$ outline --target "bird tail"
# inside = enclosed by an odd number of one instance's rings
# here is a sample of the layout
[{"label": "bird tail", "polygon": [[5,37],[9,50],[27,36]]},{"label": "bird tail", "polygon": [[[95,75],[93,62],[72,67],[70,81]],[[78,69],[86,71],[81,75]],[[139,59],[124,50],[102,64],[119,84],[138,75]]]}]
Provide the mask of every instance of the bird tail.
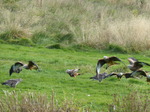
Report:
[{"label": "bird tail", "polygon": [[9,71],[9,75],[11,76],[13,72],[13,67],[12,65]]},{"label": "bird tail", "polygon": [[5,81],[4,83],[0,83],[3,85],[6,85]]}]

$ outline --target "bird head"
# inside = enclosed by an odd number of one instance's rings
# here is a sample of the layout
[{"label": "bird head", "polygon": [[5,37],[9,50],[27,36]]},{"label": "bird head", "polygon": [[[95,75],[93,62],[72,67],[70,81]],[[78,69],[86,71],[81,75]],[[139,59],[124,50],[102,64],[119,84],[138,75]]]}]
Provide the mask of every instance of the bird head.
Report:
[{"label": "bird head", "polygon": [[147,75],[147,78],[150,79],[150,75]]},{"label": "bird head", "polygon": [[22,79],[17,79],[19,82],[24,80]]},{"label": "bird head", "polygon": [[122,76],[123,76],[123,73],[121,72],[117,75]]},{"label": "bird head", "polygon": [[108,56],[105,56],[102,58],[107,59],[108,59]]}]

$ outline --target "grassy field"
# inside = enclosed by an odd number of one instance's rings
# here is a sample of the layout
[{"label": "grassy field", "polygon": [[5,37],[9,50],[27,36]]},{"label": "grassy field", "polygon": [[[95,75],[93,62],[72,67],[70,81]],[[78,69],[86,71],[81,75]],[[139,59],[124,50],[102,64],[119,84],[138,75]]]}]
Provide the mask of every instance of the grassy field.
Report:
[{"label": "grassy field", "polygon": [[[112,102],[114,95],[118,95],[123,96],[127,95],[133,91],[137,91],[143,95],[150,91],[150,87],[147,84],[145,77],[139,80],[137,79],[128,79],[122,78],[120,82],[116,77],[111,77],[106,79],[101,82],[91,80],[88,78],[95,75],[95,69],[98,58],[99,59],[106,55],[107,56],[116,56],[120,58],[128,65],[127,57],[135,57],[141,61],[145,61],[150,63],[150,58],[144,55],[138,54],[123,54],[119,53],[94,50],[85,51],[81,50],[80,51],[65,49],[50,49],[39,47],[28,47],[17,45],[0,44],[0,51],[1,49],[0,58],[0,82],[3,82],[9,79],[14,79],[21,78],[24,80],[19,84],[18,84],[16,88],[11,88],[7,86],[0,85],[0,97],[4,96],[5,91],[11,92],[15,91],[17,93],[34,92],[32,93],[45,94],[51,96],[54,91],[55,99],[58,100],[61,104],[63,99],[67,99],[72,100],[80,106],[80,107],[89,108],[94,111],[107,111],[108,107]],[[20,74],[15,73],[9,76],[9,70],[11,65],[17,61],[21,61],[27,64],[29,60],[36,62],[42,70],[41,72],[35,71],[34,70],[30,71],[24,69]],[[81,75],[75,78],[70,77],[69,75],[64,72],[68,69],[73,69],[76,68],[80,68]],[[123,68],[123,64],[118,65],[110,67],[107,71],[109,73],[113,71],[124,72],[129,72],[129,70]],[[150,71],[148,67],[144,67],[144,70]],[[105,69],[102,68],[102,72],[106,72]]]}]

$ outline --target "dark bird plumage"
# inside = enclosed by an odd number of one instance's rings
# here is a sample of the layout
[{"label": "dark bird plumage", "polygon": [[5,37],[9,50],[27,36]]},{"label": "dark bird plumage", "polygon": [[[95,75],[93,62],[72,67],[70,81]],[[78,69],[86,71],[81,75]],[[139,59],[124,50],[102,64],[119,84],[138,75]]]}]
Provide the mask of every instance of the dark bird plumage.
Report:
[{"label": "dark bird plumage", "polygon": [[9,74],[11,77],[12,73],[19,73],[23,70],[21,69],[24,68],[28,70],[33,70],[31,69],[39,70],[39,69],[38,65],[33,62],[34,61],[29,61],[28,64],[24,64],[21,62],[17,62],[13,65],[11,67],[9,71]]},{"label": "dark bird plumage", "polygon": [[115,62],[117,61],[121,62],[126,66],[121,60],[122,59],[117,58],[119,57],[113,56],[109,57],[105,56],[104,57],[103,59],[99,59],[97,63],[96,69],[96,73],[99,74],[100,73],[100,69],[104,64],[108,64],[107,65],[106,69],[111,66],[116,64],[120,64]]},{"label": "dark bird plumage", "polygon": [[81,69],[67,69],[66,72],[67,73],[71,76],[69,77],[75,77],[79,75],[80,75],[80,73],[76,73]]},{"label": "dark bird plumage", "polygon": [[138,71],[134,71],[131,76],[136,77],[142,76],[146,77],[146,80],[149,84],[150,82],[150,75],[148,74],[149,73],[143,70],[136,70]]},{"label": "dark bird plumage", "polygon": [[110,74],[108,74],[104,72],[105,73],[96,74],[95,76],[91,77],[90,78],[90,79],[97,80],[100,82],[104,79],[110,76],[108,75]]},{"label": "dark bird plumage", "polygon": [[111,73],[106,77],[116,76],[120,81],[121,77],[122,79],[123,73],[117,73],[111,72],[113,73]]},{"label": "dark bird plumage", "polygon": [[7,85],[11,87],[16,87],[17,84],[21,81],[23,80],[21,79],[9,79],[11,80],[7,80],[7,81],[0,84],[4,85]]},{"label": "dark bird plumage", "polygon": [[141,62],[136,59],[132,57],[131,57],[129,58],[128,59],[128,60],[130,64],[129,66],[128,64],[128,68],[132,71],[135,71],[140,69],[141,68],[146,65],[146,66],[150,66],[150,64],[143,62]]},{"label": "dark bird plumage", "polygon": [[142,76],[147,77],[146,72],[142,70],[136,70],[138,71],[134,71],[130,73],[124,73],[123,75],[127,78],[138,78]]},{"label": "dark bird plumage", "polygon": [[124,73],[123,76],[124,74],[125,78],[134,78],[134,77],[130,75],[133,73]]},{"label": "dark bird plumage", "polygon": [[14,73],[20,73],[22,70],[22,68],[24,64],[21,62],[17,62],[13,65],[12,65],[9,71],[9,74],[11,77],[12,73],[16,72]]}]

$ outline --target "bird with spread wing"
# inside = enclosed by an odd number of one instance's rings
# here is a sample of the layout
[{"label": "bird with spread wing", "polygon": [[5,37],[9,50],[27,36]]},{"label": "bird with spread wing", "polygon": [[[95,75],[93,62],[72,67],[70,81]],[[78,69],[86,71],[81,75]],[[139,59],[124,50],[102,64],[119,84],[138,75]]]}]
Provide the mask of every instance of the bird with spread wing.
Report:
[{"label": "bird with spread wing", "polygon": [[121,62],[126,66],[124,63],[125,62],[120,61],[122,60],[115,56],[107,57],[109,56],[104,56],[104,58],[103,59],[99,59],[97,63],[96,70],[96,74],[99,74],[100,72],[100,68],[105,64],[107,64],[106,69],[109,69],[107,68],[113,65],[118,64],[120,64],[115,61],[117,61]]},{"label": "bird with spread wing", "polygon": [[132,71],[134,71],[138,70],[144,66],[150,66],[150,64],[143,62],[141,62],[136,59],[132,57],[131,57],[129,58],[128,59],[128,60],[130,64],[129,66],[128,64],[128,68]]},{"label": "bird with spread wing", "polygon": [[22,67],[25,65],[21,62],[17,62],[13,65],[12,65],[9,71],[9,74],[11,77],[12,73],[16,72],[14,73],[20,73],[22,71]]},{"label": "bird with spread wing", "polygon": [[107,77],[115,76],[120,80],[123,76],[124,74],[122,72],[118,73],[113,72],[106,76]]},{"label": "bird with spread wing", "polygon": [[36,69],[34,70],[39,70],[39,69],[38,65],[33,62],[34,61],[29,61],[28,64],[24,64],[21,62],[17,62],[11,66],[10,71],[9,69],[9,74],[11,77],[12,73],[20,73],[22,70],[22,68],[29,70]]},{"label": "bird with spread wing", "polygon": [[96,74],[95,76],[91,77],[90,78],[90,79],[97,80],[100,82],[104,79],[108,77],[108,74],[104,72],[105,73]]},{"label": "bird with spread wing", "polygon": [[77,72],[81,69],[67,69],[66,72],[67,73],[71,76],[69,77],[75,77],[81,74]]},{"label": "bird with spread wing", "polygon": [[130,73],[124,73],[123,75],[127,78],[138,78],[142,76],[146,77],[148,83],[149,82],[150,84],[150,75],[148,74],[149,73],[143,70],[136,70],[138,71],[134,71]]}]

